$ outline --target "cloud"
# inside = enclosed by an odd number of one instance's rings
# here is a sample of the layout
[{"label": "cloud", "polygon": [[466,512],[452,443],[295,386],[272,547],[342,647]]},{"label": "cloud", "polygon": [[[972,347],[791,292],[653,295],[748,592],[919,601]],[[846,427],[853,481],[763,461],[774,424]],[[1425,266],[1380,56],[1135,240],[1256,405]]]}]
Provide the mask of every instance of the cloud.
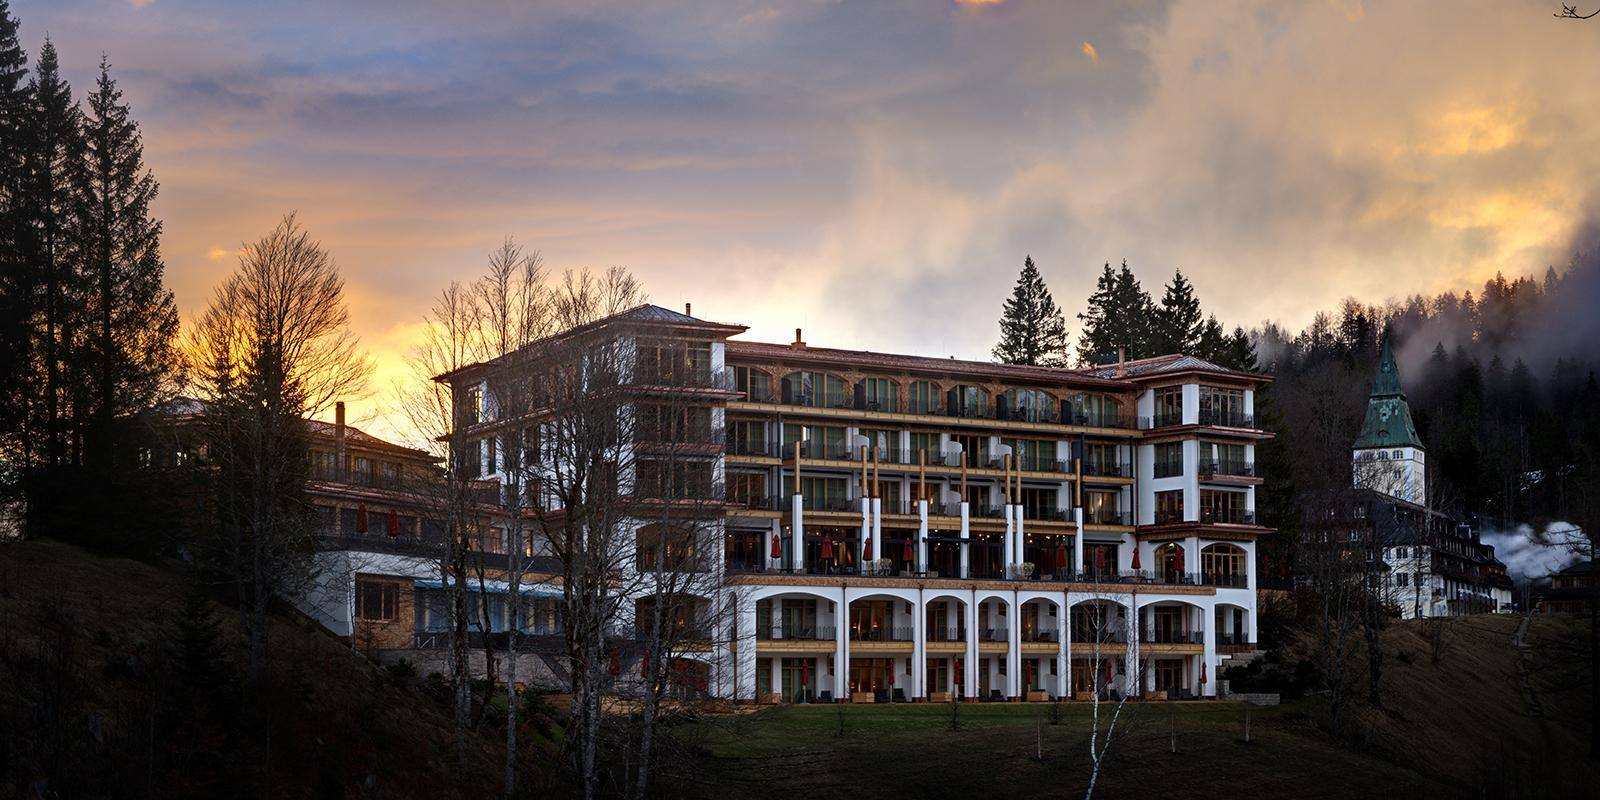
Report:
[{"label": "cloud", "polygon": [[1085,40],[1081,46],[1080,50],[1093,64],[1098,65],[1099,61],[1099,56],[1097,50],[1093,44]]}]

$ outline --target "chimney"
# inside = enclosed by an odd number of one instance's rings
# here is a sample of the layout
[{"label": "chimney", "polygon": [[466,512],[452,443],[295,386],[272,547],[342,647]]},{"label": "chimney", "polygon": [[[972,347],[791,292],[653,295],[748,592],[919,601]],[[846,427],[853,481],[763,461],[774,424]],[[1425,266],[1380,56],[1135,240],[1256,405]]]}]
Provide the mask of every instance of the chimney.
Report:
[{"label": "chimney", "polygon": [[334,468],[336,477],[342,480],[346,470],[346,426],[345,405],[343,401],[337,401],[335,408],[335,438]]},{"label": "chimney", "polygon": [[1125,360],[1125,348],[1118,346],[1118,353],[1117,368],[1115,374],[1117,378],[1121,378],[1126,377]]},{"label": "chimney", "polygon": [[804,349],[806,345],[802,335],[802,329],[797,327],[795,330],[795,339],[791,346],[792,349]]},{"label": "chimney", "polygon": [[692,316],[692,304],[686,301],[685,306],[685,312],[684,312],[686,316]]}]

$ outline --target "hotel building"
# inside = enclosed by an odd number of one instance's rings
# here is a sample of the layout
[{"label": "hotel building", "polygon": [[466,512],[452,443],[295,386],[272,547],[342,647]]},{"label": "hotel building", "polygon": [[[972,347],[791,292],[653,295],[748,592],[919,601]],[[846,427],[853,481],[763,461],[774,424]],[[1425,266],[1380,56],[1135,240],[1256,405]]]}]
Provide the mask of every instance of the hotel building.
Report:
[{"label": "hotel building", "polygon": [[[1254,391],[1267,379],[1178,354],[1087,369],[1058,369],[814,347],[803,342],[761,343],[736,338],[746,330],[647,304],[558,337],[623,356],[621,382],[638,417],[662,417],[652,388],[667,370],[692,398],[671,413],[675,429],[704,445],[665,482],[715,500],[713,515],[702,505],[675,561],[716,576],[693,612],[706,644],[683,653],[698,691],[745,701],[1083,698],[1089,692],[1177,697],[1215,696],[1219,670],[1233,654],[1255,650],[1256,540],[1270,531],[1255,518],[1255,445],[1269,436],[1253,423]],[[510,430],[539,441],[542,411],[501,419],[496,373],[539,361],[510,355],[443,376],[471,415],[462,422],[487,483],[505,480],[494,443]],[[638,496],[663,483],[664,467],[640,455],[620,461],[619,487]],[[664,540],[661,519],[641,513],[617,524],[635,527],[640,557]],[[615,626],[623,638],[642,615],[623,613]],[[552,586],[535,582],[524,591],[548,597]],[[434,587],[418,576],[417,592]]]}]

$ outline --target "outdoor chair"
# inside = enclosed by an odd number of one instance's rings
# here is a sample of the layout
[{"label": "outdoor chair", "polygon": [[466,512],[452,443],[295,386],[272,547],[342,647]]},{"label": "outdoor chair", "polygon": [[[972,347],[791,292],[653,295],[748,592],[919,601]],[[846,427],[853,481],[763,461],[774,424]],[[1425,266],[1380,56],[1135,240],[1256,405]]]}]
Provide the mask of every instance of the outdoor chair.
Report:
[{"label": "outdoor chair", "polygon": [[889,695],[887,690],[883,689],[875,689],[873,693],[875,703],[885,703],[889,702]]},{"label": "outdoor chair", "polygon": [[988,698],[989,702],[1004,702],[1004,697],[1001,691],[997,689],[992,689]]},{"label": "outdoor chair", "polygon": [[816,702],[821,703],[831,703],[833,700],[830,690],[823,690],[818,693]]}]

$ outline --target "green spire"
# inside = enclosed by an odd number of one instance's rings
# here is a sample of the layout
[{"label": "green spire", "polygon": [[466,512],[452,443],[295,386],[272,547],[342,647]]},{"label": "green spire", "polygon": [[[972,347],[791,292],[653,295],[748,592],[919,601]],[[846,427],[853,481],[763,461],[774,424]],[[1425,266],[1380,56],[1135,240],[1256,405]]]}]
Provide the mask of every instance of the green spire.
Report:
[{"label": "green spire", "polygon": [[1383,340],[1378,370],[1370,392],[1368,406],[1360,434],[1355,443],[1355,449],[1383,449],[1399,447],[1424,448],[1416,431],[1405,396],[1400,384],[1397,368],[1388,338]]}]

